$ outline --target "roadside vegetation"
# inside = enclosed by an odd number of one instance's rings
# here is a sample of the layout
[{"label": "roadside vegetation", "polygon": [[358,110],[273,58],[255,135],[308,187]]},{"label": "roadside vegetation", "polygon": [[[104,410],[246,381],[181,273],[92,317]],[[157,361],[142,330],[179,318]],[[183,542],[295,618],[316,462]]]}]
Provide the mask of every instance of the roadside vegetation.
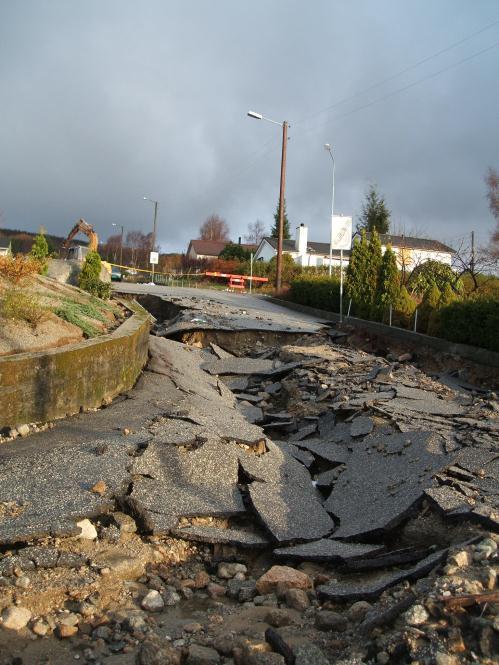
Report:
[{"label": "roadside vegetation", "polygon": [[106,299],[110,293],[110,285],[100,281],[100,257],[91,257],[83,268],[80,283],[89,293],[44,277],[48,263],[48,247],[42,232],[35,239],[31,250],[27,255],[0,256],[0,355],[55,347],[104,334],[116,327],[123,318],[123,313],[120,307]]}]

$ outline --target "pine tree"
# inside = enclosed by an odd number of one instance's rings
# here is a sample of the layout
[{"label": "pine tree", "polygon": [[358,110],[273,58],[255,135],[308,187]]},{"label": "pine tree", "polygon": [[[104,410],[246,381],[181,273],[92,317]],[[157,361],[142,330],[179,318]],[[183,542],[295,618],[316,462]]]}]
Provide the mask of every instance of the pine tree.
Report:
[{"label": "pine tree", "polygon": [[31,250],[31,255],[40,261],[44,261],[47,257],[49,253],[48,244],[42,229],[35,238]]},{"label": "pine tree", "polygon": [[390,220],[390,211],[386,206],[384,198],[378,194],[374,185],[371,185],[366,195],[361,217],[361,223],[359,227],[371,232],[376,229],[378,233],[385,234],[389,232]]},{"label": "pine tree", "polygon": [[346,272],[346,290],[347,294],[355,304],[357,308],[357,313],[361,316],[366,316],[366,303],[369,303],[369,290],[366,286],[369,275],[369,246],[365,232],[363,229],[360,241],[356,241],[352,250],[350,260]]},{"label": "pine tree", "polygon": [[394,304],[394,308],[399,316],[400,322],[404,327],[410,327],[411,319],[417,306],[415,301],[409,294],[405,286],[402,286]]},{"label": "pine tree", "polygon": [[44,229],[40,228],[39,234],[35,237],[31,250],[31,254],[40,264],[40,274],[46,274],[48,270],[48,264],[47,259],[49,252],[48,244],[44,234]]},{"label": "pine tree", "polygon": [[394,305],[399,292],[399,274],[396,260],[396,256],[389,244],[382,258],[379,272],[376,299],[377,314],[382,320],[389,308]]},{"label": "pine tree", "polygon": [[[286,206],[286,202],[284,198],[283,209],[283,239],[288,239],[291,237],[290,233],[289,222],[287,217]],[[274,225],[271,230],[271,238],[278,238],[279,234],[279,225],[280,207],[278,202],[275,214],[274,215]]]}]

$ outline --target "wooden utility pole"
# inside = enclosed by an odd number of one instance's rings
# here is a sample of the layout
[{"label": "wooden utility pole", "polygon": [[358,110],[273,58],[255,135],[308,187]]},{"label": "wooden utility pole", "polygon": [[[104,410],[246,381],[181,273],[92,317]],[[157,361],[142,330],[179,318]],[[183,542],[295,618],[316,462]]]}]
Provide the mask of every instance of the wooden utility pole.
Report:
[{"label": "wooden utility pole", "polygon": [[474,277],[475,267],[475,248],[474,235],[474,231],[472,231],[471,234],[471,262],[470,260],[471,266],[471,273],[472,277]]},{"label": "wooden utility pole", "polygon": [[282,251],[283,241],[284,219],[285,180],[286,176],[286,158],[287,136],[288,123],[285,120],[282,124],[283,132],[280,183],[279,210],[279,225],[276,269],[276,283],[275,285],[277,290],[281,289],[282,277]]}]

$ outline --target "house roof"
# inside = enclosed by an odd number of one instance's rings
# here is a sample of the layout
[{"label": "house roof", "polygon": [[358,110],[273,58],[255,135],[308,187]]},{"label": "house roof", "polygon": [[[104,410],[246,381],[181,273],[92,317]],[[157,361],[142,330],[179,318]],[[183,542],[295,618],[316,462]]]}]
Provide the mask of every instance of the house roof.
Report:
[{"label": "house roof", "polygon": [[[329,256],[330,248],[329,243],[324,243],[309,241],[307,244],[307,253],[323,256]],[[283,239],[283,251],[288,252],[296,252],[295,239]],[[273,237],[265,237],[262,239],[266,241],[271,245],[273,249],[277,250],[278,239]],[[333,250],[333,257],[338,258],[340,255],[339,250]],[[350,254],[350,250],[344,250],[343,256],[347,258]]]},{"label": "house roof", "polygon": [[[189,253],[192,247],[198,256],[199,255],[218,257],[219,255],[227,245],[231,244],[231,241],[219,240],[207,240],[195,239],[190,241],[187,253]],[[251,244],[240,244],[243,248],[250,251],[255,249],[257,245]]]},{"label": "house roof", "polygon": [[10,247],[12,242],[12,238],[8,237],[0,237],[0,247],[3,248],[8,248]]},{"label": "house roof", "polygon": [[[455,250],[444,244],[436,240],[406,236],[386,234],[379,234],[381,244],[385,246],[389,244],[393,247],[413,249],[422,249],[422,250],[454,254]],[[368,231],[365,236],[369,239],[371,234]],[[357,237],[360,234],[356,233]]]}]

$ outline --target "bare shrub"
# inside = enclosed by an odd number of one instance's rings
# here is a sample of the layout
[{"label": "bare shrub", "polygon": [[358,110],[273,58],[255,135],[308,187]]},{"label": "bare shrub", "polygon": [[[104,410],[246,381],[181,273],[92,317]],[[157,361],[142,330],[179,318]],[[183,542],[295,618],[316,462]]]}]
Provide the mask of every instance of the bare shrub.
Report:
[{"label": "bare shrub", "polygon": [[40,261],[31,255],[25,256],[20,254],[14,257],[8,256],[0,256],[0,276],[17,285],[29,278],[37,274],[41,271],[42,265]]}]

